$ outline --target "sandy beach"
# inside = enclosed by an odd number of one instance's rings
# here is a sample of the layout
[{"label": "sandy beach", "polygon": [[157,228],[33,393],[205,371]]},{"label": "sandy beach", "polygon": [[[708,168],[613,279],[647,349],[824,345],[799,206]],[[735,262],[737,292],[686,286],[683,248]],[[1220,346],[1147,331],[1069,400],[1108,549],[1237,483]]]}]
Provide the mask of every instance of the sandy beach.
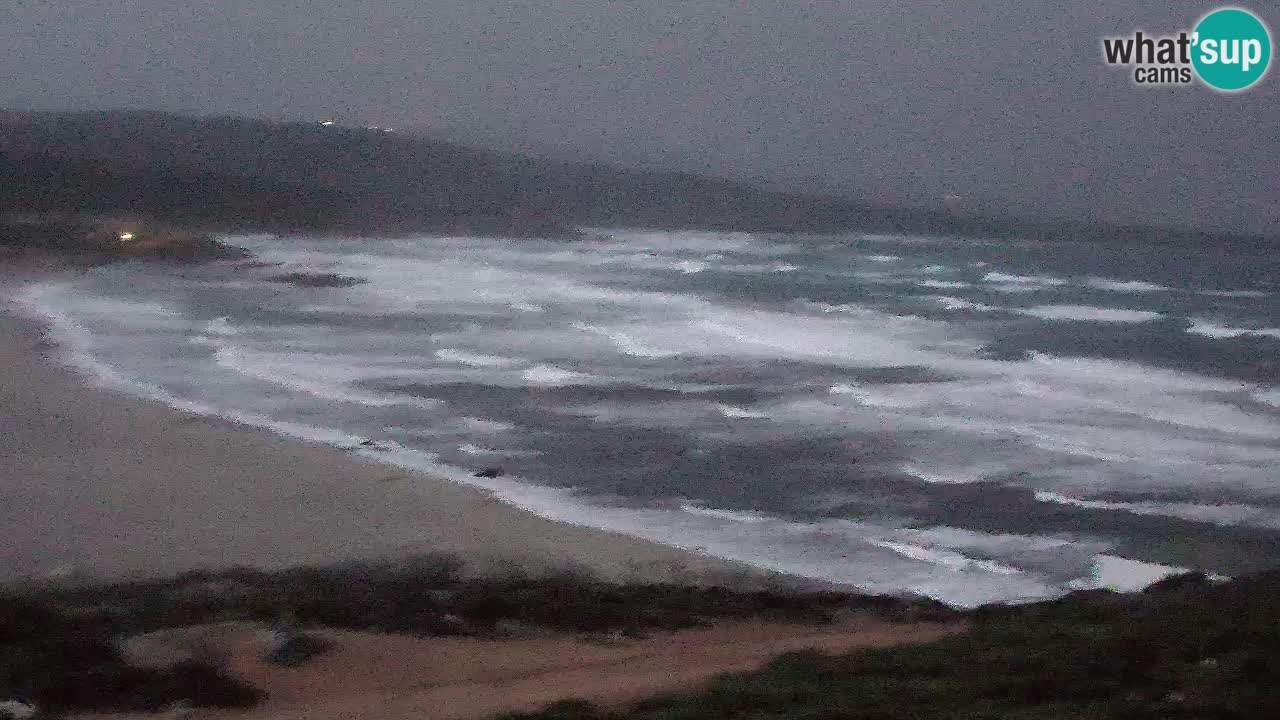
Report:
[{"label": "sandy beach", "polygon": [[[191,569],[248,566],[267,568],[403,556],[434,551],[457,553],[474,568],[581,569],[611,578],[742,577],[745,568],[670,547],[587,528],[558,524],[503,504],[481,492],[452,483],[369,462],[329,447],[313,446],[215,419],[185,414],[157,404],[95,387],[56,363],[58,349],[45,341],[39,326],[20,317],[7,299],[0,311],[0,522],[6,541],[0,545],[0,582],[57,576],[127,577],[164,575]],[[32,275],[11,270],[0,275],[0,297]]]}]

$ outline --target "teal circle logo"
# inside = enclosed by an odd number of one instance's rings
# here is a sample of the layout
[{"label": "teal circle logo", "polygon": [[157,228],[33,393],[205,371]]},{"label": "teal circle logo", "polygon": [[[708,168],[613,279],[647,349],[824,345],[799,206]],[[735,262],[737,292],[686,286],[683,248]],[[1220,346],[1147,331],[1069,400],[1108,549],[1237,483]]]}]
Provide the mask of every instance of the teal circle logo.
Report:
[{"label": "teal circle logo", "polygon": [[1265,24],[1252,13],[1241,9],[1229,8],[1215,11],[1204,17],[1197,26],[1193,38],[1193,64],[1200,78],[1211,87],[1224,91],[1239,91],[1250,87],[1259,81],[1266,72],[1271,58],[1271,37]]}]

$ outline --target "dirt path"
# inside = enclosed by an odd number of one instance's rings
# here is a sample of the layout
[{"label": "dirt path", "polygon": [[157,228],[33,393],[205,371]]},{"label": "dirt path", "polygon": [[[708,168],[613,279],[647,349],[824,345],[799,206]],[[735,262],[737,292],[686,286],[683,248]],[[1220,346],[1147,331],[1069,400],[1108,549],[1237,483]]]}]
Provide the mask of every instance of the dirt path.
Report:
[{"label": "dirt path", "polygon": [[642,640],[599,642],[564,637],[502,641],[459,638],[429,638],[334,631],[335,649],[302,667],[287,670],[262,663],[262,640],[248,628],[225,632],[217,644],[227,649],[232,670],[269,694],[267,701],[249,712],[198,711],[194,717],[212,720],[325,720],[378,718],[384,720],[481,718],[507,710],[533,710],[562,699],[580,698],[606,705],[624,704],[660,692],[697,687],[721,673],[755,670],[776,654],[809,648],[833,652],[931,641],[963,629],[959,624],[893,624],[871,619],[824,627],[765,624],[737,624],[658,635]]}]

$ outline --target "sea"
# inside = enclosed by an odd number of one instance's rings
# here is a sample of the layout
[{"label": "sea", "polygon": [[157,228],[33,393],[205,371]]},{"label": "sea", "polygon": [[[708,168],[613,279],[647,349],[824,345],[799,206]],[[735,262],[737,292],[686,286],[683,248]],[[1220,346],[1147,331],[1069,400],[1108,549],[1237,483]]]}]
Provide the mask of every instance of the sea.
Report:
[{"label": "sea", "polygon": [[957,606],[1040,600],[1087,588],[1134,589],[1187,568],[1228,577],[1280,564],[1280,255],[1255,246],[1070,242],[852,233],[825,235],[587,229],[573,242],[497,237],[346,238],[258,235],[222,238],[253,253],[253,261],[179,266],[127,261],[19,288],[15,299],[47,325],[63,359],[99,383],[195,413],[225,418],[481,488],[503,501],[560,522],[597,527],[797,576],[830,580],[871,592],[923,594]]}]

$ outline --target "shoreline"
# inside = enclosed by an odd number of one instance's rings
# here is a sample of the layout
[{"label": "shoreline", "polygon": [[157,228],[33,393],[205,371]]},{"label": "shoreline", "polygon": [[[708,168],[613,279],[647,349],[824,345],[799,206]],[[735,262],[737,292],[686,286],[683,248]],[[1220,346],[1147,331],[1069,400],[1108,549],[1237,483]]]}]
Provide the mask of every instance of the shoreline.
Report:
[{"label": "shoreline", "polygon": [[[0,308],[0,489],[0,525],[8,528],[0,557],[0,584],[61,577],[91,580],[158,577],[190,570],[213,570],[239,566],[267,569],[368,560],[396,560],[434,551],[457,555],[474,572],[575,570],[617,580],[785,583],[812,586],[825,583],[781,574],[612,532],[555,522],[501,502],[482,490],[355,456],[332,447],[282,437],[266,430],[190,413],[99,386],[41,353],[53,350],[38,321],[22,316],[8,302]],[[12,267],[0,272],[0,283],[49,277],[48,268],[30,271]]]}]

